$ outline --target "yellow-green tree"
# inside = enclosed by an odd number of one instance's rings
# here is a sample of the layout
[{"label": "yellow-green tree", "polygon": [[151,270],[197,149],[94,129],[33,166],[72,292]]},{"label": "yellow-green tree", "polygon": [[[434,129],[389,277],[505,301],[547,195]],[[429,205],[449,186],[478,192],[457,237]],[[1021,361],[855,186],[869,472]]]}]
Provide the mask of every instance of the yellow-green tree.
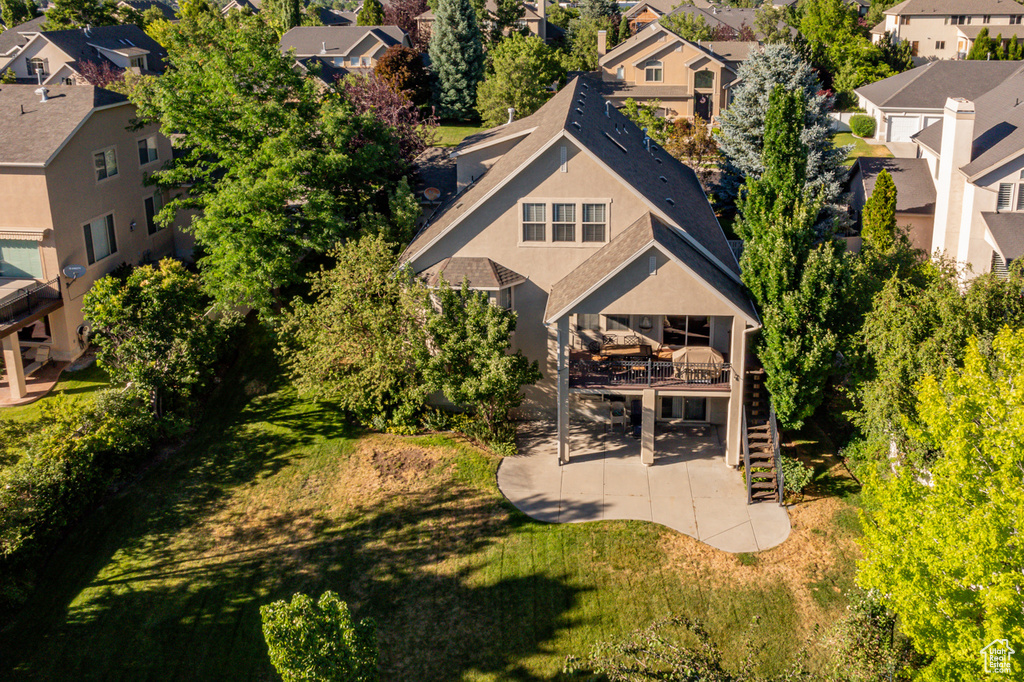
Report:
[{"label": "yellow-green tree", "polygon": [[944,377],[927,376],[917,385],[919,425],[909,427],[911,437],[938,454],[927,470],[904,466],[889,477],[873,476],[865,484],[864,557],[857,577],[862,587],[878,590],[884,603],[900,617],[901,627],[920,651],[934,659],[922,676],[927,680],[975,680],[983,678],[980,650],[992,641],[1004,638],[1017,645],[1024,643],[1024,478],[1024,329],[1003,328],[993,340],[990,353],[985,353],[976,339],[968,345],[962,370],[948,370]]},{"label": "yellow-green tree", "polygon": [[876,249],[886,251],[893,244],[896,233],[896,220],[897,190],[891,176],[888,171],[883,170],[878,175],[871,195],[865,203],[862,215],[862,236],[866,244]]}]

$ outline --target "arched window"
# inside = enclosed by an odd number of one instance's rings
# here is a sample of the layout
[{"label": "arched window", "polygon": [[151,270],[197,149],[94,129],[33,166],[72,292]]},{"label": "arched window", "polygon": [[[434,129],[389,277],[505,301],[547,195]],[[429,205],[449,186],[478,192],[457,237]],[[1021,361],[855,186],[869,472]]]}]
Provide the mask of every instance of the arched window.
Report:
[{"label": "arched window", "polygon": [[708,70],[703,70],[696,73],[694,77],[694,89],[712,89],[714,86],[714,73]]},{"label": "arched window", "polygon": [[663,66],[661,61],[647,61],[645,65],[645,78],[647,82],[663,82]]}]

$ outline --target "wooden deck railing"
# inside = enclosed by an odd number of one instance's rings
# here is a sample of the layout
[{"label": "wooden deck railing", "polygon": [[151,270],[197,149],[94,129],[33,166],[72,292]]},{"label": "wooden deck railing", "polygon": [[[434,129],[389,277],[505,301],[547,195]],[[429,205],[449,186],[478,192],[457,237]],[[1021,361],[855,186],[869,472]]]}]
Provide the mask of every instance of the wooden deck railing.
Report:
[{"label": "wooden deck railing", "polygon": [[605,386],[644,386],[661,387],[691,385],[728,388],[730,383],[731,363],[696,363],[676,362],[647,359],[609,359],[600,361],[585,360],[570,362],[569,387],[578,388]]}]

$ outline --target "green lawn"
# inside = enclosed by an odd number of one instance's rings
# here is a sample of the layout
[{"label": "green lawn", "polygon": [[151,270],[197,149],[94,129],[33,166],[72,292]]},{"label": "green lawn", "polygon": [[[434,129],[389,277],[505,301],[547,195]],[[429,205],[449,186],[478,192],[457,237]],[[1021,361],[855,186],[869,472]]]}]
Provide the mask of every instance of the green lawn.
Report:
[{"label": "green lawn", "polygon": [[850,133],[836,133],[833,138],[833,142],[834,146],[839,146],[854,145],[853,149],[850,150],[845,165],[852,166],[856,159],[860,157],[868,157],[891,158],[894,156],[885,145],[874,145],[867,143],[864,139],[856,137]]},{"label": "green lawn", "polygon": [[62,372],[59,381],[52,391],[43,398],[27,405],[19,407],[8,407],[0,408],[0,420],[22,421],[34,419],[39,416],[42,406],[55,395],[62,394],[70,396],[76,400],[88,397],[93,393],[109,386],[109,382],[105,372],[94,363],[84,369],[72,372],[66,370]]},{"label": "green lawn", "polygon": [[814,595],[821,581],[846,581],[855,532],[836,523],[847,506],[835,496],[794,507],[794,535],[781,547],[752,556],[730,556],[665,528],[640,521],[550,525],[532,521],[510,506],[495,487],[497,457],[445,436],[401,437],[362,433],[351,428],[331,406],[297,399],[290,386],[277,385],[274,359],[267,353],[246,360],[228,376],[210,403],[216,406],[191,442],[82,524],[47,562],[22,613],[0,631],[0,680],[273,680],[260,630],[258,606],[301,590],[315,595],[332,588],[351,604],[357,616],[377,619],[384,680],[537,680],[557,678],[565,657],[674,613],[702,618],[733,666],[749,647],[763,672],[775,672],[796,656],[804,641],[810,641],[811,665],[822,655],[814,625],[834,622],[846,605],[840,595],[824,600]]},{"label": "green lawn", "polygon": [[441,125],[436,128],[436,138],[435,145],[445,147],[454,147],[461,143],[465,137],[475,134],[487,129],[485,126],[465,126],[445,124]]}]

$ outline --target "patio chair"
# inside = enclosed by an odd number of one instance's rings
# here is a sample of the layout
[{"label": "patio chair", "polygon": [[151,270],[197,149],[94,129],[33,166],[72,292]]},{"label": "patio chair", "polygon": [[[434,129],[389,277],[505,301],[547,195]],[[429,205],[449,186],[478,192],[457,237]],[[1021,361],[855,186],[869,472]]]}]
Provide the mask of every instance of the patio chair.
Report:
[{"label": "patio chair", "polygon": [[33,362],[24,368],[24,372],[25,376],[30,376],[50,362],[50,346],[46,345],[41,345],[36,348]]},{"label": "patio chair", "polygon": [[608,427],[609,431],[614,431],[616,425],[621,425],[623,429],[623,433],[625,433],[626,427],[625,407],[621,404],[612,404],[610,407],[610,418]]},{"label": "patio chair", "polygon": [[637,345],[638,346],[642,344],[642,339],[638,336],[634,335],[630,335],[623,338],[623,344],[629,346]]}]

